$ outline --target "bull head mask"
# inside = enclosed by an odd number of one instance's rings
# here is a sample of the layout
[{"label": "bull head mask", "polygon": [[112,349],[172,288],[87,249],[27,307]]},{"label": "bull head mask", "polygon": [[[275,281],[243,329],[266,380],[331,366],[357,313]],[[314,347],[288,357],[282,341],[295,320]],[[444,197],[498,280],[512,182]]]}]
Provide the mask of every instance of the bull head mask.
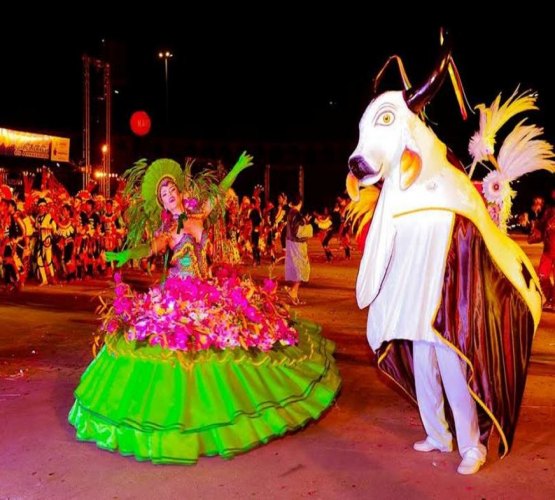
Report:
[{"label": "bull head mask", "polygon": [[[437,64],[426,80],[420,86],[411,86],[402,62],[398,56],[391,56],[376,77],[373,84],[374,97],[365,112],[360,123],[360,136],[359,143],[349,161],[350,172],[347,178],[347,189],[352,199],[356,200],[358,196],[358,185],[365,186],[374,184],[387,174],[391,165],[399,165],[400,172],[399,185],[401,189],[407,189],[418,178],[421,168],[421,160],[417,146],[412,139],[415,120],[421,121],[418,116],[439,90],[448,71],[454,85],[463,117],[467,117],[460,77],[451,56],[451,45],[448,39],[442,37],[441,52]],[[391,91],[378,94],[378,89],[386,69],[392,61],[397,62],[404,86],[404,90],[395,92]]]}]

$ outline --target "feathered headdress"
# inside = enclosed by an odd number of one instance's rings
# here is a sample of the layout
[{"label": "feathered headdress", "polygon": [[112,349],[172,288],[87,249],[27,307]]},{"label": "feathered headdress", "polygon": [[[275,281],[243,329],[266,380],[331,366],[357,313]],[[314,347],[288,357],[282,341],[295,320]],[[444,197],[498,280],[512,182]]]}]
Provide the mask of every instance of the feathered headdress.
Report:
[{"label": "feathered headdress", "polygon": [[518,87],[506,102],[500,105],[501,99],[501,94],[498,95],[489,108],[482,104],[476,106],[480,113],[479,125],[479,129],[470,139],[468,150],[473,159],[468,176],[471,178],[478,163],[488,160],[490,160],[495,150],[496,135],[503,125],[508,122],[511,118],[525,111],[537,110],[536,101],[538,95],[529,90],[525,91],[518,95]]},{"label": "feathered headdress", "polygon": [[498,130],[511,118],[525,111],[537,110],[536,101],[537,95],[529,90],[517,96],[518,88],[501,107],[499,94],[489,109],[482,104],[477,107],[480,111],[480,128],[471,139],[469,146],[469,151],[473,157],[473,162],[469,173],[471,177],[477,163],[487,160],[495,167],[483,179],[482,192],[487,201],[493,205],[488,206],[490,213],[501,229],[505,230],[507,221],[510,215],[513,197],[515,193],[509,184],[524,174],[543,169],[555,173],[555,156],[552,145],[548,142],[539,138],[543,133],[543,129],[532,124],[525,125],[526,119],[521,120],[505,138],[496,158],[495,154],[495,136]]},{"label": "feathered headdress", "polygon": [[177,162],[167,159],[158,160],[149,165],[146,159],[140,159],[124,173],[123,177],[126,181],[124,192],[124,198],[128,200],[129,205],[125,213],[127,220],[128,232],[125,247],[135,247],[146,237],[151,237],[160,225],[161,206],[158,201],[158,189],[163,179],[171,179],[177,186],[180,192],[183,186],[183,171]]},{"label": "feathered headdress", "polygon": [[160,159],[153,162],[147,169],[141,184],[141,194],[144,201],[144,210],[155,215],[159,215],[162,208],[162,202],[160,196],[160,188],[162,183],[168,180],[173,182],[181,194],[184,184],[184,177],[182,168],[176,161],[169,159]]},{"label": "feathered headdress", "polygon": [[160,159],[153,162],[149,165],[145,159],[141,159],[125,172],[123,176],[126,181],[124,197],[130,202],[125,215],[128,220],[128,233],[126,241],[126,247],[133,247],[139,244],[143,239],[152,237],[162,224],[162,204],[159,194],[160,186],[164,180],[170,180],[175,183],[179,191],[185,200],[196,199],[195,206],[201,207],[209,200],[212,208],[209,223],[223,214],[223,202],[220,195],[214,172],[205,170],[193,176],[192,171],[194,160],[187,161],[184,170],[176,161],[169,159]]}]

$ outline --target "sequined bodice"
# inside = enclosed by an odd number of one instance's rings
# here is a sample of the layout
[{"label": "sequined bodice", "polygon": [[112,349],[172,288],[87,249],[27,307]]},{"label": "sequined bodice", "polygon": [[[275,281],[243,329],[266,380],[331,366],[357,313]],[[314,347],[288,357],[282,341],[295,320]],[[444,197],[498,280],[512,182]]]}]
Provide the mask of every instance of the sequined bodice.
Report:
[{"label": "sequined bodice", "polygon": [[208,274],[208,268],[206,255],[208,243],[208,238],[206,232],[203,233],[200,241],[197,241],[190,233],[184,233],[178,243],[173,249],[173,256],[171,262],[171,267],[169,273],[170,276],[178,276],[183,277],[190,276],[202,278],[206,278]]}]

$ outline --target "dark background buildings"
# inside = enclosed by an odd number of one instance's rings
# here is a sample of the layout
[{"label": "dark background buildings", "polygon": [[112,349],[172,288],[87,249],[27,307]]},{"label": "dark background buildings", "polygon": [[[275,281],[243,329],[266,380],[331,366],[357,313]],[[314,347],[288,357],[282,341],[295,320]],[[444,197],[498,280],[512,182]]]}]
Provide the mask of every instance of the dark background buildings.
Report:
[{"label": "dark background buildings", "polygon": [[[371,80],[388,56],[396,52],[401,56],[414,83],[425,77],[438,55],[440,25],[447,26],[453,39],[455,57],[471,104],[488,103],[501,91],[508,97],[516,87],[538,90],[540,110],[530,118],[544,127],[547,139],[555,143],[555,95],[551,74],[552,27],[545,11],[488,12],[466,5],[450,5],[450,15],[428,13],[425,6],[383,5],[373,16],[345,5],[332,9],[314,5],[289,7],[282,3],[267,3],[258,10],[209,6],[203,11],[187,6],[168,11],[161,5],[140,11],[136,8],[115,12],[112,6],[95,3],[73,11],[51,6],[42,12],[4,9],[3,22],[16,29],[1,31],[2,65],[0,80],[0,127],[72,136],[71,160],[77,166],[81,163],[82,95],[82,53],[110,61],[113,75],[113,171],[123,171],[135,158],[170,156],[182,161],[186,155],[230,164],[244,148],[255,155],[256,167],[240,180],[239,190],[249,190],[253,183],[261,182],[265,164],[273,165],[273,193],[295,183],[295,167],[305,166],[307,198],[314,204],[326,203],[342,191],[347,159],[358,139],[357,123],[368,101]],[[441,138],[451,146],[464,163],[470,162],[466,149],[470,135],[477,127],[477,115],[462,122],[451,87],[446,84],[427,111]],[[92,104],[93,131],[93,161],[99,161],[103,121],[100,76],[93,73],[93,100]],[[551,176],[534,173],[520,181],[518,203],[528,203],[531,193],[547,191]],[[130,132],[129,117],[136,110],[146,110],[153,119],[150,135],[140,139]],[[168,63],[168,115],[166,120],[165,67],[157,52],[169,48],[175,56]],[[398,87],[400,82],[392,70],[387,85]]]}]

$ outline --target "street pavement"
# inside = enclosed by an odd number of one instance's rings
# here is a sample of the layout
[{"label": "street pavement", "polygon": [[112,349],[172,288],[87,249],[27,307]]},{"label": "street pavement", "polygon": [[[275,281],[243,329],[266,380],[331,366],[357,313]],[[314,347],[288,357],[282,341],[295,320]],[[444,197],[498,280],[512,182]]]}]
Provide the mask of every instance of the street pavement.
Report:
[{"label": "street pavement", "polygon": [[[203,458],[194,466],[155,465],[98,449],[94,444],[78,442],[66,419],[80,375],[90,362],[92,333],[96,327],[97,295],[110,290],[111,280],[97,280],[41,288],[30,284],[20,293],[0,292],[0,499],[35,499],[246,498],[401,499],[460,498],[549,499],[555,497],[555,313],[544,313],[535,339],[526,388],[513,449],[503,461],[496,456],[497,438],[491,438],[487,464],[475,476],[461,476],[455,472],[460,459],[458,453],[417,453],[411,443],[424,437],[416,407],[379,375],[365,337],[367,311],[357,309],[354,288],[360,254],[356,251],[351,262],[340,258],[338,248],[333,263],[326,263],[316,240],[311,243],[312,276],[309,285],[301,287],[301,296],[308,304],[293,308],[291,313],[322,324],[324,335],[336,342],[336,357],[344,384],[336,402],[317,423],[233,459]],[[266,265],[245,268],[257,278],[270,275],[281,278],[283,265],[271,269]],[[127,270],[125,279],[146,286],[155,279]],[[541,246],[530,246],[518,239],[537,267]]]}]

